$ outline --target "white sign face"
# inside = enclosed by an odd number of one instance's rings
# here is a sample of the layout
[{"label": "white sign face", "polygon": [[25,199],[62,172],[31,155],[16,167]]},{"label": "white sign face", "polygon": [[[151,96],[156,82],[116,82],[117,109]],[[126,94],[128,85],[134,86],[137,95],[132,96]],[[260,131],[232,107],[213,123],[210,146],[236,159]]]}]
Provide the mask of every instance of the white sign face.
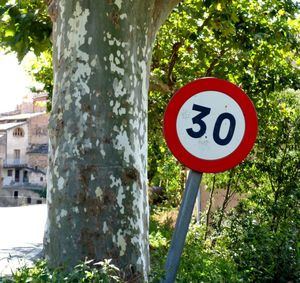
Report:
[{"label": "white sign face", "polygon": [[192,155],[198,158],[206,160],[213,160],[220,159],[229,155],[237,149],[243,139],[245,132],[245,117],[240,107],[235,100],[226,94],[218,91],[204,91],[190,97],[182,106],[179,111],[176,122],[176,126],[178,137],[183,147]]}]

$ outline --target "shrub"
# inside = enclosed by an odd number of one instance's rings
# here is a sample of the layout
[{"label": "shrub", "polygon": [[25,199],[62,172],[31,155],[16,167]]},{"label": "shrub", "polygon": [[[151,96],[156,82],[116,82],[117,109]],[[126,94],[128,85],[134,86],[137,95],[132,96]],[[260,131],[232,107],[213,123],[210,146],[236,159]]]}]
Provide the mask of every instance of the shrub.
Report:
[{"label": "shrub", "polygon": [[122,282],[118,268],[111,264],[110,260],[106,260],[98,262],[91,260],[83,262],[74,267],[74,269],[68,272],[62,268],[51,270],[48,267],[46,261],[42,260],[37,262],[33,267],[26,267],[20,268],[17,272],[13,274],[11,278],[0,278],[0,282],[7,283],[23,283],[27,282],[40,283],[59,283],[63,282],[70,283],[95,283],[102,282],[100,283]]}]

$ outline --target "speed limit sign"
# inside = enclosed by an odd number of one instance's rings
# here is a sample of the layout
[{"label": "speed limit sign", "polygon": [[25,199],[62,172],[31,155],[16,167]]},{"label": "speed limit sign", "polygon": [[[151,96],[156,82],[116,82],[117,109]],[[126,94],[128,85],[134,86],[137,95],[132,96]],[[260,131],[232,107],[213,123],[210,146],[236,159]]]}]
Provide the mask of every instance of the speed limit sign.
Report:
[{"label": "speed limit sign", "polygon": [[222,172],[235,166],[241,162],[250,152],[256,139],[258,126],[257,118],[255,109],[251,101],[245,93],[237,86],[227,81],[215,78],[203,78],[189,83],[180,89],[172,98],[167,107],[164,118],[164,133],[167,144],[174,156],[183,164],[194,171],[210,173]]}]

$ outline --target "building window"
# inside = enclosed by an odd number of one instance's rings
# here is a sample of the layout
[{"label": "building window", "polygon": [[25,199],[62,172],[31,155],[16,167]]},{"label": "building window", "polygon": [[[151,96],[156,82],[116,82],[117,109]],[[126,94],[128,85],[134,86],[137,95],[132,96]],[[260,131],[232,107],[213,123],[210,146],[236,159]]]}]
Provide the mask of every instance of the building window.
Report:
[{"label": "building window", "polygon": [[21,170],[17,169],[15,171],[15,182],[20,182],[20,171]]},{"label": "building window", "polygon": [[18,191],[14,191],[14,198],[17,199],[18,197]]},{"label": "building window", "polygon": [[31,204],[31,197],[27,197],[27,204]]},{"label": "building window", "polygon": [[43,177],[40,177],[40,181],[43,182],[44,178],[43,180]]},{"label": "building window", "polygon": [[42,200],[37,200],[37,204],[42,204]]},{"label": "building window", "polygon": [[16,128],[13,132],[13,136],[16,137],[24,137],[24,130],[21,128]]},{"label": "building window", "polygon": [[7,172],[7,176],[10,177],[14,176],[13,175],[13,170],[9,169]]},{"label": "building window", "polygon": [[23,183],[28,183],[29,182],[28,175],[28,171],[24,170],[23,175]]},{"label": "building window", "polygon": [[19,149],[15,149],[14,152],[14,159],[16,160],[20,160],[20,154],[21,156],[20,151]]}]

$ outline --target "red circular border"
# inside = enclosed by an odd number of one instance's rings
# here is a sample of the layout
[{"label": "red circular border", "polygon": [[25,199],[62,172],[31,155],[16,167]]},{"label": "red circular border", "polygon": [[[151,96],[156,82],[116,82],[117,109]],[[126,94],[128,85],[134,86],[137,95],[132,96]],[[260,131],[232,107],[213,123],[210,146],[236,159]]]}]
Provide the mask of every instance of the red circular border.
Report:
[{"label": "red circular border", "polygon": [[[189,83],[177,91],[170,101],[166,109],[164,117],[164,133],[165,139],[169,148],[173,154],[182,164],[195,171],[207,173],[215,173],[227,170],[235,166],[245,159],[251,150],[256,140],[258,129],[258,122],[255,108],[252,102],[244,92],[237,86],[227,81],[215,78],[202,78]],[[230,154],[222,158],[214,160],[206,160],[194,156],[185,149],[181,143],[177,134],[176,125],[177,117],[180,109],[185,102],[192,96],[205,91],[218,91],[226,94],[236,101],[240,107],[244,115],[245,121],[245,131],[243,139],[237,148]]]}]

